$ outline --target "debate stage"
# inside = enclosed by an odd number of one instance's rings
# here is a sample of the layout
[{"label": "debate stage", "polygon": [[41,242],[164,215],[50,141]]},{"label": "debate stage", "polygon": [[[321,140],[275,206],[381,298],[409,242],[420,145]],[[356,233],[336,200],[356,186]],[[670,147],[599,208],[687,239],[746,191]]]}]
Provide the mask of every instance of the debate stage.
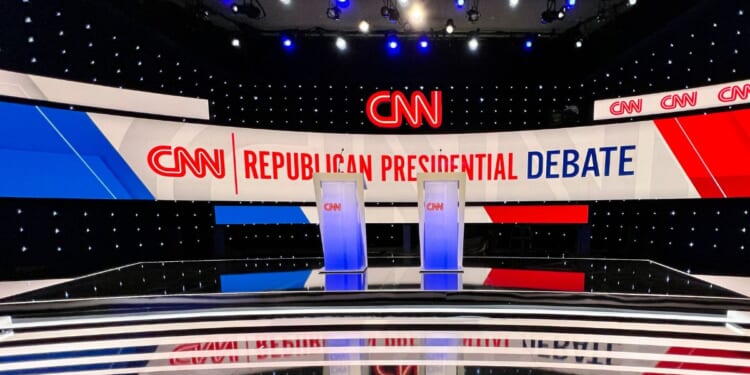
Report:
[{"label": "debate stage", "polygon": [[420,272],[418,257],[372,257],[365,273],[322,273],[323,258],[279,258],[135,263],[0,300],[0,314],[14,317],[2,322],[3,338],[0,342],[0,373],[130,374],[135,373],[195,373],[230,374],[259,373],[316,374],[440,374],[662,373],[721,374],[744,373],[750,368],[750,344],[747,340],[749,318],[750,301],[736,293],[649,260],[465,257],[463,273]]}]

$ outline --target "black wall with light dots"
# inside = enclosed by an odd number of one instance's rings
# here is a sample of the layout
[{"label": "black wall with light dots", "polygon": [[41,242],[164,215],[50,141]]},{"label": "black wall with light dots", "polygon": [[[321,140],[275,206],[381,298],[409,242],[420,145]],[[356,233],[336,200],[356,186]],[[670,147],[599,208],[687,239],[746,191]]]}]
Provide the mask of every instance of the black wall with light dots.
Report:
[{"label": "black wall with light dots", "polygon": [[[580,50],[566,36],[538,42],[532,51],[524,52],[516,40],[484,39],[477,55],[466,52],[462,41],[438,40],[428,55],[405,49],[400,57],[386,56],[380,39],[351,40],[348,56],[335,53],[329,40],[313,37],[301,40],[293,53],[282,52],[275,37],[256,37],[241,50],[230,47],[225,33],[177,16],[164,19],[162,2],[120,2],[71,0],[56,2],[11,0],[0,2],[0,69],[10,70],[139,90],[208,98],[214,124],[308,131],[345,132],[374,132],[362,110],[364,100],[377,89],[438,88],[444,90],[444,124],[440,132],[507,131],[591,124],[591,105],[596,99],[677,89],[750,78],[750,14],[750,4],[740,0],[684,2],[667,23],[653,13],[674,2],[641,0],[638,8],[590,36]],[[131,202],[21,199],[0,199],[0,279],[70,276],[122,264],[148,260],[320,255],[316,226],[263,225],[214,228],[212,202]],[[690,272],[750,274],[748,227],[750,199],[591,202],[590,225],[470,225],[467,229],[467,253],[524,256],[578,256],[649,258]],[[404,234],[415,230],[397,225],[372,225],[367,228],[371,251],[384,254],[405,252]],[[565,106],[576,106],[580,113],[564,112]]]}]

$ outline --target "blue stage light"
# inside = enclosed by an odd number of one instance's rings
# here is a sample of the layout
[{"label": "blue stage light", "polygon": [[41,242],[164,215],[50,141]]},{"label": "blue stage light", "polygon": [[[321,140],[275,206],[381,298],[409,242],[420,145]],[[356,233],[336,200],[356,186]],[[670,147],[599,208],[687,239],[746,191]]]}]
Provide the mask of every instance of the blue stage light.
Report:
[{"label": "blue stage light", "polygon": [[293,40],[288,36],[282,36],[281,40],[282,44],[282,46],[286,49],[292,49],[294,46]]},{"label": "blue stage light", "polygon": [[387,37],[387,47],[391,50],[397,50],[399,47],[399,43],[398,39],[395,35],[391,35]]},{"label": "blue stage light", "polygon": [[430,43],[428,38],[426,35],[419,38],[418,45],[421,50],[427,50],[429,47]]},{"label": "blue stage light", "polygon": [[566,0],[566,7],[567,9],[571,9],[575,7],[576,4],[576,0]]},{"label": "blue stage light", "polygon": [[530,50],[533,46],[533,41],[531,39],[527,39],[524,44],[524,48],[527,50]]},{"label": "blue stage light", "polygon": [[350,1],[348,0],[337,0],[337,3],[340,8],[346,8],[350,5]]},{"label": "blue stage light", "polygon": [[465,0],[456,0],[456,7],[460,9],[464,7],[465,4]]}]

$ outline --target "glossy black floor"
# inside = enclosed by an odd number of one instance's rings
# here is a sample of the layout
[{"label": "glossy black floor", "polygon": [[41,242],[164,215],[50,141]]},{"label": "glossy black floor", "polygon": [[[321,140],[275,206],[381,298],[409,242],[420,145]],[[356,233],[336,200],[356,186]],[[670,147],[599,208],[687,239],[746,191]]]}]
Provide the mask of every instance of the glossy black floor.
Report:
[{"label": "glossy black floor", "polygon": [[[322,258],[266,258],[258,259],[203,261],[147,262],[128,265],[82,277],[60,284],[0,300],[0,302],[23,302],[53,300],[191,294],[209,294],[227,292],[222,286],[223,275],[255,275],[244,282],[261,284],[264,279],[257,276],[307,278],[307,282],[255,285],[250,285],[239,291],[254,292],[296,292],[325,290],[325,283],[310,282],[323,266]],[[555,290],[555,275],[582,274],[583,284],[580,292],[662,296],[743,297],[737,293],[706,282],[666,266],[646,260],[519,258],[467,257],[464,262],[465,269],[459,286],[445,290]],[[358,290],[378,291],[389,290],[419,291],[423,286],[420,282],[419,259],[414,257],[369,258],[369,268],[366,273],[367,285]],[[488,283],[486,274],[493,269],[552,272],[550,285],[525,287]]]}]

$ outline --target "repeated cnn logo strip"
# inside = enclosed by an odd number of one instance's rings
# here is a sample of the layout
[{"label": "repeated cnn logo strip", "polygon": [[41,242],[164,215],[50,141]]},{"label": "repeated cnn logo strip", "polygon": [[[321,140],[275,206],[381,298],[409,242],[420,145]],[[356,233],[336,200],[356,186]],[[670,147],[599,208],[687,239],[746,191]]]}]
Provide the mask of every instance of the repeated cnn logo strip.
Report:
[{"label": "repeated cnn logo strip", "polygon": [[656,126],[678,161],[702,198],[750,197],[750,164],[746,162],[750,159],[750,110],[739,110],[737,111],[655,120]]}]

